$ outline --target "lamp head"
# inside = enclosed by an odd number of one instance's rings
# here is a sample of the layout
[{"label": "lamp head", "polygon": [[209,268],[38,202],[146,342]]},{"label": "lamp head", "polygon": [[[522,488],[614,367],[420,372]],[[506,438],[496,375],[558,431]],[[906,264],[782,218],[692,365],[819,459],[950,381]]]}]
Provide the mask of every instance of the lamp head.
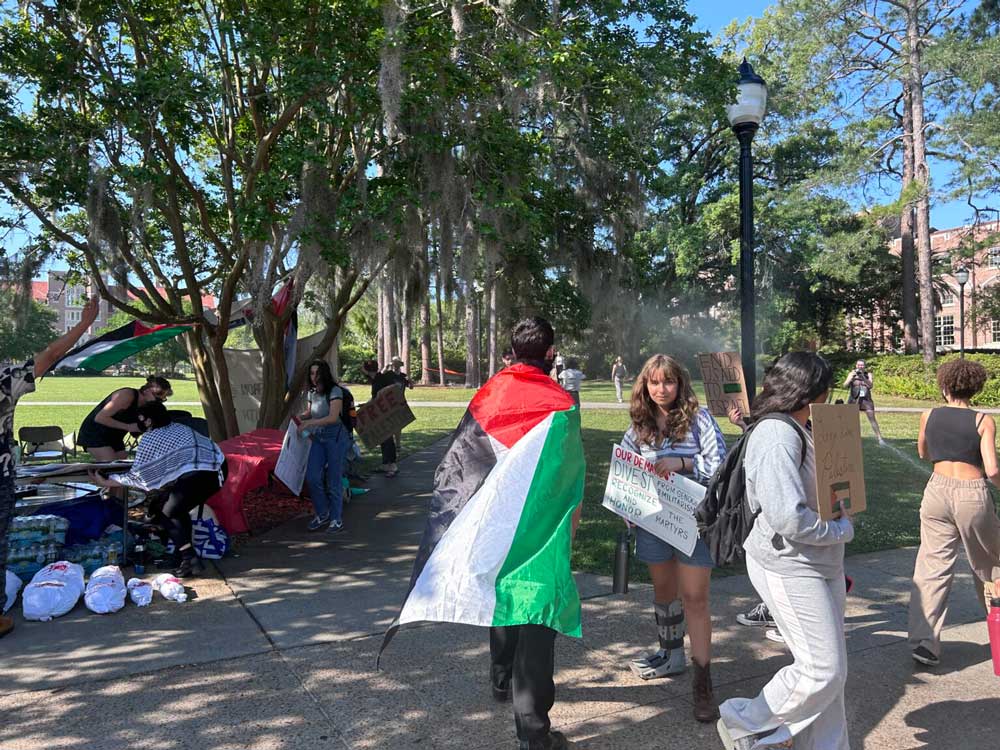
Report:
[{"label": "lamp head", "polygon": [[763,79],[755,72],[745,57],[739,68],[737,103],[727,106],[727,113],[731,126],[735,129],[741,125],[759,126],[766,111],[767,97],[767,86]]},{"label": "lamp head", "polygon": [[956,280],[960,286],[964,286],[968,282],[969,278],[969,271],[964,264],[959,266],[954,273]]}]

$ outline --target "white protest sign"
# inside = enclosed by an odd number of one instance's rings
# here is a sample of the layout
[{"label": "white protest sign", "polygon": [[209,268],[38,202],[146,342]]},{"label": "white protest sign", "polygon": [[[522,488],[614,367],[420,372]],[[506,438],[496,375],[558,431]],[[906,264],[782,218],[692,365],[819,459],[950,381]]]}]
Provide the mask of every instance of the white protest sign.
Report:
[{"label": "white protest sign", "polygon": [[653,462],[616,444],[612,451],[611,463],[604,497],[603,506],[630,522],[667,542],[687,555],[692,555],[698,538],[695,509],[704,497],[705,487],[674,472],[666,479],[656,474]]},{"label": "white protest sign", "polygon": [[[229,374],[229,379],[239,432],[243,434],[256,429],[259,416],[261,397],[264,391],[262,356],[260,350],[247,350],[225,349],[224,354]],[[209,411],[209,405],[203,401],[204,408]]]},{"label": "white protest sign", "polygon": [[298,429],[297,420],[293,419],[288,424],[278,459],[273,473],[293,494],[300,495],[305,476],[310,451],[312,442],[310,438],[302,436]]}]

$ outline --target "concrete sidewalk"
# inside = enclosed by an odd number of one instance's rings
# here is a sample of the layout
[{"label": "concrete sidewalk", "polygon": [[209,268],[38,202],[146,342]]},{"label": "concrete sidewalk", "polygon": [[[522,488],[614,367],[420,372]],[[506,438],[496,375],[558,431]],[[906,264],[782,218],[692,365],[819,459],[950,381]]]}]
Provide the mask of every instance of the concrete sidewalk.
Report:
[{"label": "concrete sidewalk", "polygon": [[[163,750],[362,748],[515,748],[511,707],[493,704],[487,682],[488,638],[480,628],[433,624],[400,632],[385,655],[381,673],[373,668],[382,633],[400,605],[420,536],[433,472],[444,446],[439,444],[406,460],[396,480],[372,477],[370,493],[357,499],[344,514],[348,531],[338,537],[307,533],[303,517],[254,540],[217,566],[216,574],[192,582],[193,601],[176,605],[157,597],[148,609],[131,606],[103,618],[79,607],[52,623],[18,623],[15,632],[0,642],[0,747],[4,750],[137,748]],[[852,671],[847,690],[852,748],[997,748],[1000,680],[992,675],[985,630],[967,572],[961,575],[952,594],[942,667],[924,670],[910,660],[905,640],[906,606],[913,549],[849,558],[855,589],[848,599],[847,628]],[[577,577],[584,600],[584,640],[560,638],[557,643],[557,699],[552,721],[583,749],[720,749],[713,729],[691,719],[689,675],[646,684],[633,677],[623,663],[655,641],[649,586],[634,586],[627,596],[611,596],[609,579],[584,574]],[[744,575],[714,580],[712,606],[716,631],[713,672],[719,698],[754,694],[789,658],[781,646],[765,639],[762,631],[736,626],[734,616],[757,600]]]}]

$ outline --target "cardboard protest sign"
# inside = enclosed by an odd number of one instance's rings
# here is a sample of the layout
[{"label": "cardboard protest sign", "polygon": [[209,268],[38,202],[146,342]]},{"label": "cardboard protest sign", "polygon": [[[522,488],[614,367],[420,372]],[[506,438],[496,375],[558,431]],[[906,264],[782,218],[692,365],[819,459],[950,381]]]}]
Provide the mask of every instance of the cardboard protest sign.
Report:
[{"label": "cardboard protest sign", "polygon": [[750,411],[749,400],[740,355],[734,352],[719,352],[717,353],[702,353],[697,355],[708,402],[707,406],[713,416],[723,417],[728,415],[729,409],[734,405],[739,407],[743,415],[749,415]]},{"label": "cardboard protest sign", "polygon": [[312,440],[308,437],[304,437],[298,430],[298,418],[293,418],[288,424],[278,459],[273,473],[293,494],[300,495],[305,476]]},{"label": "cardboard protest sign", "polygon": [[838,517],[841,506],[848,508],[853,514],[866,510],[866,495],[859,415],[857,405],[812,404],[810,410],[815,449],[817,502],[819,515],[824,521]]},{"label": "cardboard protest sign", "polygon": [[416,419],[406,402],[402,385],[393,385],[380,390],[372,400],[359,407],[355,426],[358,435],[368,449],[373,449],[411,423]]},{"label": "cardboard protest sign", "polygon": [[697,524],[694,514],[705,493],[704,487],[678,474],[671,474],[667,480],[655,473],[653,462],[616,444],[612,451],[611,464],[603,502],[603,506],[630,522],[662,539],[688,555],[692,553],[698,538]]}]

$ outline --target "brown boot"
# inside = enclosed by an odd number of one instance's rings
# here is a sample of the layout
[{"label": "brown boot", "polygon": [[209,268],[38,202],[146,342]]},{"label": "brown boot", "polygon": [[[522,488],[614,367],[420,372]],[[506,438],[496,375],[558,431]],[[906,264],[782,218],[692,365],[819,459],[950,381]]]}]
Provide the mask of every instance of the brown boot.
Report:
[{"label": "brown boot", "polygon": [[719,718],[719,713],[713,692],[710,670],[710,663],[702,666],[693,658],[691,662],[693,669],[693,700],[694,706],[693,713],[695,718],[701,722],[713,722]]},{"label": "brown boot", "polygon": [[10,617],[0,615],[0,638],[4,637],[14,629],[14,620]]}]

